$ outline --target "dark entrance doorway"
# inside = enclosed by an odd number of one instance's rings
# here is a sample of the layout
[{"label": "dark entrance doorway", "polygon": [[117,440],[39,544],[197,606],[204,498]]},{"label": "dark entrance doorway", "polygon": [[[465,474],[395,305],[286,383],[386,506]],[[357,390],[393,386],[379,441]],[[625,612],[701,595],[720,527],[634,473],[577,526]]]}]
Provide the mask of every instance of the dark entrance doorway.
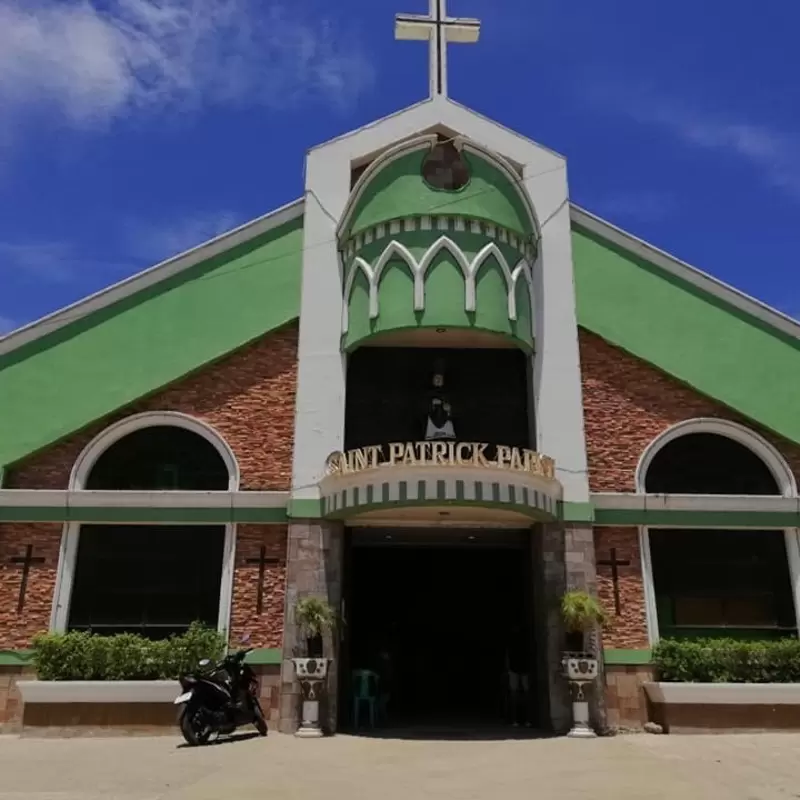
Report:
[{"label": "dark entrance doorway", "polygon": [[527,722],[536,724],[533,630],[531,607],[531,558],[528,531],[393,531],[358,529],[349,533],[348,579],[346,583],[347,629],[344,650],[341,715],[342,727],[353,729],[353,671],[366,668],[379,674],[380,692],[389,696],[379,726],[393,728],[426,726],[471,727],[512,723],[507,662],[510,647],[518,660],[521,648],[528,668]]}]

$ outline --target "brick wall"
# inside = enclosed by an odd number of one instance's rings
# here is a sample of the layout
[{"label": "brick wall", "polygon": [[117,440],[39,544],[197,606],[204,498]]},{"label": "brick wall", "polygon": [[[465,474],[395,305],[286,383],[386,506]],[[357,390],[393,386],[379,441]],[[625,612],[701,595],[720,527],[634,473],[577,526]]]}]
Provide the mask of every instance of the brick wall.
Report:
[{"label": "brick wall", "polygon": [[[37,633],[49,629],[53,594],[56,577],[62,529],[61,523],[2,523],[0,527],[0,649],[15,649],[29,647],[31,638]],[[27,544],[33,546],[32,557],[45,558],[44,562],[31,565],[26,588],[22,613],[17,612],[22,575],[22,565],[11,563],[10,559],[25,556]]]},{"label": "brick wall", "polygon": [[614,589],[611,568],[598,563],[596,568],[599,597],[609,616],[609,622],[603,632],[603,647],[608,648],[648,648],[649,644],[647,632],[641,560],[637,529],[629,527],[601,527],[594,530],[596,562],[605,561],[611,559],[611,548],[616,548],[616,560],[631,562],[626,566],[618,566],[618,587],[620,603],[620,614],[616,614]]},{"label": "brick wall", "polygon": [[635,471],[642,453],[654,438],[676,423],[698,417],[712,417],[725,419],[745,425],[768,440],[783,454],[796,476],[800,479],[800,447],[769,432],[719,403],[700,394],[652,366],[613,346],[586,330],[580,328],[579,335],[583,391],[584,419],[591,490],[597,492],[635,492]]},{"label": "brick wall", "polygon": [[[179,411],[211,424],[229,444],[240,465],[242,490],[288,489],[291,481],[297,348],[297,325],[293,324],[266,336],[211,365],[73,435],[9,469],[5,486],[9,488],[67,489],[71,468],[84,447],[107,426],[130,415],[147,411]],[[0,648],[26,648],[35,632],[48,629],[49,624],[62,528],[58,523],[19,524],[0,524]],[[282,638],[286,543],[286,527],[239,526],[233,603],[232,636],[249,630],[257,647],[280,647]],[[26,544],[34,544],[34,557],[45,556],[46,562],[31,569],[23,614],[16,614],[21,568],[8,563],[10,557],[24,554]],[[283,558],[283,565],[266,567],[263,614],[255,615],[257,566],[246,564],[246,558],[256,557],[263,542],[269,555]]]},{"label": "brick wall", "polygon": [[652,667],[645,665],[606,665],[605,672],[607,721],[609,727],[621,730],[639,730],[648,720],[648,705],[642,683],[654,680]]},{"label": "brick wall", "polygon": [[[231,619],[231,641],[236,644],[246,632],[250,634],[249,646],[263,648],[282,648],[286,580],[287,526],[240,524],[237,528],[237,536]],[[259,558],[261,547],[265,547],[265,557],[279,559],[279,564],[265,564],[263,586],[262,609],[260,615],[257,610],[259,565],[248,560]]]},{"label": "brick wall", "polygon": [[141,400],[11,468],[7,476],[6,488],[46,489],[66,489],[73,464],[86,445],[109,425],[133,414],[149,411],[176,411],[191,415],[213,426],[231,447],[239,463],[241,475],[241,488],[247,490],[269,490],[286,489],[290,486],[293,443],[297,348],[297,326],[293,323],[262,338],[196,373],[145,399]]},{"label": "brick wall", "polygon": [[27,666],[10,666],[0,665],[0,734],[17,733],[21,727],[23,702],[16,684],[17,680],[29,680],[34,678],[34,672],[32,668]]},{"label": "brick wall", "polygon": [[[781,452],[798,478],[800,478],[800,447],[778,437],[717,402],[700,394],[645,362],[619,349],[584,329],[579,330],[587,456],[591,491],[599,492],[635,492],[635,471],[642,453],[655,438],[677,422],[699,417],[711,417],[725,419],[744,425],[762,436]],[[599,528],[594,531],[597,560],[609,559],[611,546],[617,548],[617,559],[631,561],[629,567],[619,567],[620,617],[614,615],[613,585],[610,567],[598,566],[599,594],[613,619],[604,634],[604,646],[612,648],[648,648],[645,607],[637,532],[635,528]]]}]

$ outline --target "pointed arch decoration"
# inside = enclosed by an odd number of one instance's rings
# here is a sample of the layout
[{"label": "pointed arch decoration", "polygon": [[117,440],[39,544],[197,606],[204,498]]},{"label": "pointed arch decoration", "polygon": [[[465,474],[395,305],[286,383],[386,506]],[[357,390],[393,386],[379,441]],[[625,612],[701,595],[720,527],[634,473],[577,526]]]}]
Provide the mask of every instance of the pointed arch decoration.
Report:
[{"label": "pointed arch decoration", "polygon": [[471,258],[467,257],[457,243],[444,234],[430,245],[418,260],[404,244],[394,240],[389,242],[373,266],[359,256],[353,258],[344,286],[344,299],[342,319],[342,333],[347,334],[349,327],[348,305],[356,275],[360,270],[366,277],[369,284],[369,319],[376,319],[379,315],[379,289],[381,276],[391,259],[401,259],[410,269],[414,283],[414,311],[425,310],[425,278],[433,262],[442,251],[447,252],[454,258],[464,277],[465,285],[464,303],[466,312],[476,312],[476,278],[482,266],[492,257],[497,261],[506,283],[508,316],[510,320],[517,321],[516,288],[520,277],[527,282],[531,296],[531,307],[533,307],[533,284],[530,266],[524,259],[520,260],[512,270],[507,259],[495,242],[489,242]]}]

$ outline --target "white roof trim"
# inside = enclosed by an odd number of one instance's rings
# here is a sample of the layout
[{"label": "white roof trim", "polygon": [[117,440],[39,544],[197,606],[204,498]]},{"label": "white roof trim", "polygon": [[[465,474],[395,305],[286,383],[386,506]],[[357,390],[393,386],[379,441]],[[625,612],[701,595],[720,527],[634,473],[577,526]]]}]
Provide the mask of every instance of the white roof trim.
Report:
[{"label": "white roof trim", "polygon": [[800,322],[799,322],[716,278],[636,237],[578,206],[571,204],[571,220],[579,225],[686,282],[691,284],[776,329],[792,337],[800,339]]},{"label": "white roof trim", "polygon": [[371,162],[359,178],[351,191],[336,230],[337,240],[341,241],[344,234],[348,233],[352,215],[366,188],[376,175],[396,160],[415,151],[433,147],[437,141],[436,134],[427,134],[400,143],[388,149]]},{"label": "white roof trim", "polygon": [[294,201],[143,271],[27,325],[0,338],[0,356],[53,332],[68,324],[115,303],[203,262],[301,216],[304,210],[304,197]]}]

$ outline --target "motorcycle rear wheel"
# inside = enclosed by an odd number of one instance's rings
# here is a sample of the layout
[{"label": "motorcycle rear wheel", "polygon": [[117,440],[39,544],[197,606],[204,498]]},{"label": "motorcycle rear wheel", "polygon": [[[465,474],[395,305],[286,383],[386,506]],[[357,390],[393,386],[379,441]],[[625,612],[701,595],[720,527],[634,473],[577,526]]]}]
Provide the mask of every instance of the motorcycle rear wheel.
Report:
[{"label": "motorcycle rear wheel", "polygon": [[187,744],[193,747],[206,744],[211,736],[212,731],[211,726],[206,723],[202,718],[201,710],[197,707],[185,706],[180,717],[180,730]]}]

